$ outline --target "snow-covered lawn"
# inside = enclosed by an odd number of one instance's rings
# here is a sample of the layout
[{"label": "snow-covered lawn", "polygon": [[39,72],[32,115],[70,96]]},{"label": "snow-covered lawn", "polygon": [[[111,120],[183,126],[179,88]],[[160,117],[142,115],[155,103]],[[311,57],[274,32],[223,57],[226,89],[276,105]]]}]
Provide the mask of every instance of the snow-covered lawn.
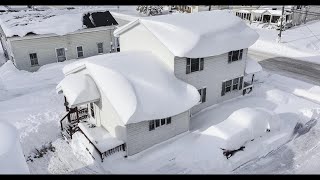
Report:
[{"label": "snow-covered lawn", "polygon": [[256,30],[260,36],[258,40],[254,45],[250,47],[250,50],[259,51],[280,56],[290,57],[307,61],[318,63],[320,64],[320,23],[320,20],[311,21],[301,25],[290,28],[282,32],[281,44],[277,42],[277,38],[280,30],[272,29],[262,28],[262,25],[257,23],[253,23],[249,26]]},{"label": "snow-covered lawn", "polygon": [[[261,74],[252,94],[237,98],[211,107],[194,116],[191,123],[191,131],[171,140],[158,145],[132,157],[126,158],[116,154],[107,158],[102,165],[99,159],[93,160],[84,148],[76,140],[71,143],[73,147],[79,147],[72,149],[70,145],[61,139],[59,121],[65,110],[63,106],[63,97],[55,92],[56,85],[63,78],[62,67],[72,61],[66,62],[51,64],[44,66],[37,72],[32,73],[16,70],[11,63],[7,63],[0,67],[0,120],[9,122],[19,129],[22,147],[31,173],[229,173],[240,165],[248,161],[264,155],[283,144],[290,139],[295,125],[299,121],[306,122],[310,120],[313,110],[320,107],[316,97],[320,96],[317,90],[319,87],[277,75],[272,75],[265,73]],[[247,107],[261,107],[276,113],[287,125],[285,131],[273,132],[247,143],[244,151],[239,151],[227,160],[213,137],[205,133],[209,128],[223,121],[235,111]],[[45,153],[38,153],[36,149],[41,150]]]}]

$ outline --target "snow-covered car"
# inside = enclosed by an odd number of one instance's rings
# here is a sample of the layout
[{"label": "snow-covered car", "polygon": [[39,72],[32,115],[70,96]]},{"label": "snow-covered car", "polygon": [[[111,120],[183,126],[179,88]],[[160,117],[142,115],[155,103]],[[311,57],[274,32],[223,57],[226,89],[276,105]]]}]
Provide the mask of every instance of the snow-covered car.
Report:
[{"label": "snow-covered car", "polygon": [[236,150],[240,148],[245,145],[245,143],[263,135],[271,131],[279,130],[280,126],[279,122],[279,117],[273,112],[260,108],[242,108],[232,113],[227,119],[220,123],[209,128],[202,133],[211,136],[218,139],[220,148],[226,150]]}]

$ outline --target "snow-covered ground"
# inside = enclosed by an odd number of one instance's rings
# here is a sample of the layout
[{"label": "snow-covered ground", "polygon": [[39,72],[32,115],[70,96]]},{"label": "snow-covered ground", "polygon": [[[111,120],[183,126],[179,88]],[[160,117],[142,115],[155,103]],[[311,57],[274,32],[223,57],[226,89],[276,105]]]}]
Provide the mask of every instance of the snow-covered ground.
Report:
[{"label": "snow-covered ground", "polygon": [[251,24],[250,27],[256,30],[260,36],[258,40],[254,45],[250,47],[250,50],[258,51],[270,54],[281,56],[290,57],[307,61],[318,63],[320,64],[320,29],[320,20],[315,20],[285,30],[282,33],[281,43],[277,43],[277,38],[280,30],[264,28],[262,24],[254,23]]},{"label": "snow-covered ground", "polygon": [[[265,154],[289,140],[294,126],[297,121],[309,122],[313,109],[320,108],[319,103],[313,94],[318,95],[317,91],[309,91],[320,87],[276,75],[272,75],[265,73],[261,73],[260,78],[252,94],[237,98],[211,107],[194,116],[191,125],[191,131],[132,157],[126,158],[116,154],[107,158],[102,165],[99,159],[93,160],[84,148],[79,146],[80,142],[73,141],[72,146],[64,141],[60,135],[59,119],[63,116],[65,110],[63,106],[63,96],[55,93],[55,86],[63,78],[62,67],[73,61],[51,64],[44,66],[37,72],[32,73],[16,70],[9,62],[0,67],[0,114],[1,120],[11,122],[20,132],[20,141],[31,173],[229,173],[243,163]],[[204,133],[209,128],[223,121],[233,112],[244,107],[261,107],[274,112],[284,121],[288,124],[288,129],[280,132],[274,132],[248,143],[243,151],[238,152],[228,160],[223,155],[213,137]],[[37,149],[43,153],[38,153]]]}]

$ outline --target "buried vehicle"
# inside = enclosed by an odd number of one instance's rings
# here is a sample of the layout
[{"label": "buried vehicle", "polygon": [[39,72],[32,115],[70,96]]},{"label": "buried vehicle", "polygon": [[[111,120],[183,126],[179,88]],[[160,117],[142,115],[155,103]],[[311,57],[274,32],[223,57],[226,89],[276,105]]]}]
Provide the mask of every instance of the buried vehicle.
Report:
[{"label": "buried vehicle", "polygon": [[262,108],[242,108],[232,113],[227,119],[220,123],[209,128],[202,133],[209,135],[216,138],[219,143],[219,147],[224,151],[224,155],[228,158],[231,155],[239,150],[243,150],[246,142],[251,141],[258,137],[261,137],[265,134],[271,131],[276,131],[280,130],[280,121],[279,117],[275,113]]}]

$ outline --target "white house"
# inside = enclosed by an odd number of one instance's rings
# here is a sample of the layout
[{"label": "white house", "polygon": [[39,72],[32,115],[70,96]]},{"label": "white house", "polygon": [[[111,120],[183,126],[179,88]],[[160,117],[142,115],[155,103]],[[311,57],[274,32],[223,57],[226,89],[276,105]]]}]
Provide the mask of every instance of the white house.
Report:
[{"label": "white house", "polygon": [[1,43],[5,55],[8,59],[12,60],[16,67],[21,70],[36,71],[41,66],[50,63],[59,62],[67,60],[87,57],[104,53],[114,52],[117,46],[113,36],[113,32],[118,24],[109,11],[90,12],[79,9],[48,9],[46,10],[33,10],[14,12],[4,12],[0,14],[0,33]]},{"label": "white house", "polygon": [[[252,90],[253,75],[256,69],[253,61],[247,64],[247,48],[257,40],[258,36],[256,32],[248,27],[243,21],[230,13],[221,11],[186,14],[173,14],[139,19],[117,29],[114,34],[120,38],[121,52],[89,57],[66,66],[63,70],[65,77],[57,86],[57,91],[65,96],[65,104],[67,113],[61,120],[62,130],[66,130],[66,136],[71,138],[75,131],[80,131],[84,135],[100,154],[102,158],[118,151],[125,151],[128,157],[189,130],[191,114],[198,112],[202,109],[222,101],[239,96],[246,92],[248,87]],[[244,84],[244,78],[248,74],[248,82]]]},{"label": "white house", "polygon": [[201,95],[201,102],[190,111],[192,115],[207,107],[231,98],[237,97],[243,94],[243,78],[246,74],[245,71],[248,47],[252,45],[258,38],[258,34],[250,28],[240,19],[231,13],[225,11],[218,10],[214,11],[205,11],[197,13],[185,14],[186,13],[158,16],[139,19],[117,29],[114,34],[120,39],[121,51],[143,50],[149,51],[153,53],[166,63],[168,67],[174,71],[176,77],[196,87]]},{"label": "white house", "polygon": [[[69,115],[66,116],[70,122],[77,121],[74,125],[75,129],[70,128],[69,124],[63,125],[68,131],[72,139],[73,130],[80,130],[97,149],[102,158],[116,151],[126,150],[126,155],[133,155],[156,144],[189,130],[190,114],[190,108],[199,103],[199,95],[197,89],[181,80],[176,78],[172,70],[160,59],[150,52],[144,51],[129,51],[95,56],[87,58],[64,67],[63,71],[66,76],[57,86],[57,91],[64,94],[66,102],[66,106]],[[80,122],[78,118],[81,113],[81,108],[88,108],[89,112],[89,119],[85,122]],[[72,113],[78,117],[72,120]]]}]

